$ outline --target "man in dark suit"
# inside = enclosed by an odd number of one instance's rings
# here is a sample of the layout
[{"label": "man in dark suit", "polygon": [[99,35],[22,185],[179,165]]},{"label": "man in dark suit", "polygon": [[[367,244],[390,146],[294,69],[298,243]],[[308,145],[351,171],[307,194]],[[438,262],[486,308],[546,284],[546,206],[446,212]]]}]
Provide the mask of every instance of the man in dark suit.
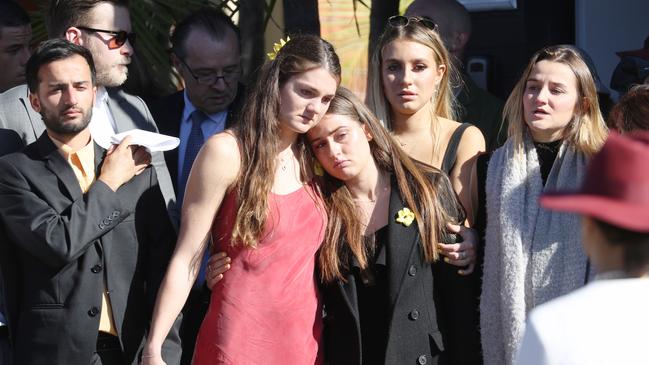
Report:
[{"label": "man in dark suit", "polygon": [[[96,92],[94,64],[89,50],[60,39],[44,42],[29,60],[26,71],[31,106],[41,114],[46,130],[39,139],[22,150],[0,158],[0,220],[6,232],[7,242],[16,252],[15,257],[3,257],[3,275],[7,260],[13,260],[16,271],[8,271],[5,282],[21,282],[16,291],[10,292],[13,336],[15,362],[22,364],[137,364],[156,293],[173,248],[174,238],[154,170],[147,167],[150,157],[140,148],[129,145],[130,138],[106,151],[94,142],[89,127]],[[180,346],[176,330],[172,330],[166,342],[167,363],[179,362]]]},{"label": "man in dark suit", "polygon": [[[142,99],[125,93],[119,88],[127,78],[128,71],[127,67],[134,52],[133,43],[136,37],[132,31],[126,0],[59,0],[51,1],[46,18],[49,38],[64,38],[71,42],[89,49],[96,63],[97,71],[97,95],[90,127],[95,142],[107,149],[110,145],[110,137],[114,134],[136,128],[157,132],[157,128],[146,105]],[[45,128],[40,116],[32,110],[28,98],[28,91],[26,85],[21,85],[0,94],[0,127],[17,131],[25,145],[33,142],[41,135]],[[156,171],[162,192],[173,224],[177,225],[178,217],[174,216],[175,195],[162,152],[154,152],[152,156],[152,163]]]},{"label": "man in dark suit", "polygon": [[[179,148],[164,153],[165,157],[178,199],[177,208],[181,207],[187,178],[196,154],[206,139],[230,126],[234,123],[240,106],[242,89],[239,83],[241,73],[240,62],[240,44],[239,31],[230,18],[217,10],[205,8],[191,14],[177,25],[171,38],[173,64],[184,80],[185,89],[168,96],[151,105],[152,113],[161,133],[179,137],[181,141]],[[190,364],[197,333],[208,307],[210,292],[203,284],[205,265],[202,265],[200,274],[183,310],[184,316],[181,332],[183,343],[183,364]]]},{"label": "man in dark suit", "polygon": [[[13,364],[11,350],[9,324],[8,322],[9,318],[8,307],[9,305],[7,296],[5,294],[5,288],[3,277],[4,265],[0,265],[0,365],[4,365]],[[0,157],[17,151],[22,147],[22,143],[17,133],[11,130],[4,129],[0,129]],[[0,257],[10,257],[11,253],[4,249],[6,246],[6,237],[2,227],[0,224]]]},{"label": "man in dark suit", "polygon": [[456,0],[415,0],[408,8],[406,12],[407,16],[425,16],[433,20],[438,26],[439,33],[447,49],[454,59],[456,67],[459,69],[462,85],[457,86],[454,91],[459,105],[459,121],[473,124],[480,129],[485,139],[487,150],[491,151],[503,144],[507,136],[507,126],[503,123],[502,116],[503,102],[493,95],[479,87],[465,71],[462,63],[464,56],[464,49],[469,40],[471,33],[471,18],[465,7]]}]

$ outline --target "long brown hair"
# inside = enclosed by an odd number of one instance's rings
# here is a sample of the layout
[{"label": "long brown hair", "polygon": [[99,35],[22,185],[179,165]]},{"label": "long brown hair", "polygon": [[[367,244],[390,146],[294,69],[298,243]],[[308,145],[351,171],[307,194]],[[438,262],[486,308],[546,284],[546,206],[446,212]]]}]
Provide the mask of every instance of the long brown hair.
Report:
[{"label": "long brown hair", "polygon": [[523,151],[523,136],[527,129],[527,125],[524,119],[523,101],[527,80],[537,62],[545,60],[560,63],[569,67],[575,76],[577,81],[578,100],[575,109],[575,113],[571,122],[564,130],[563,139],[568,141],[576,150],[589,156],[598,151],[605,141],[607,134],[607,129],[600,111],[595,83],[588,67],[582,58],[574,49],[564,46],[550,46],[537,51],[530,60],[525,70],[507,100],[503,112],[503,116],[509,124],[508,134],[513,140],[515,147],[515,156],[521,155]]},{"label": "long brown hair", "polygon": [[[421,245],[426,261],[432,262],[438,259],[439,253],[436,245],[445,234],[445,222],[463,220],[463,212],[447,176],[437,169],[417,164],[400,148],[380,122],[352,92],[340,86],[326,114],[345,116],[364,124],[371,135],[370,150],[378,168],[393,175],[396,180],[399,192],[406,205],[414,212],[418,230],[421,237]],[[323,245],[320,250],[318,258],[323,282],[344,280],[343,273],[349,269],[348,264],[350,256],[355,257],[362,269],[368,266],[368,253],[371,248],[363,237],[364,227],[361,222],[359,212],[346,185],[341,181],[325,173],[323,187],[323,192],[328,213],[328,224]]]},{"label": "long brown hair", "polygon": [[[247,247],[255,247],[263,232],[268,210],[268,195],[271,191],[276,164],[276,156],[279,150],[279,124],[278,117],[280,102],[279,96],[281,87],[293,76],[321,67],[329,71],[339,83],[341,71],[340,63],[332,45],[316,36],[304,35],[292,38],[279,51],[274,60],[266,62],[262,67],[258,77],[248,94],[241,117],[235,131],[241,152],[241,170],[237,182],[237,190],[239,207],[232,233],[232,242],[240,242]],[[309,176],[309,165],[305,163],[305,148],[303,144],[298,144],[298,158],[301,163],[300,172],[303,179]]]}]

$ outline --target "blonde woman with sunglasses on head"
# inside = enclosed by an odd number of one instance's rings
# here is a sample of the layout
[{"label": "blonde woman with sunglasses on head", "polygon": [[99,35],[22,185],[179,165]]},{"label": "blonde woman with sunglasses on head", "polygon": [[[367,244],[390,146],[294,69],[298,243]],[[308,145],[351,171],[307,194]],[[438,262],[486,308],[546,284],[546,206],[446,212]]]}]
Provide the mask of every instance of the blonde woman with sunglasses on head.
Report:
[{"label": "blonde woman with sunglasses on head", "polygon": [[[475,175],[475,163],[477,156],[485,150],[485,142],[480,130],[473,126],[456,122],[451,84],[455,77],[451,60],[432,20],[424,17],[411,17],[395,16],[390,18],[374,52],[369,72],[367,101],[370,108],[392,133],[400,145],[410,157],[424,164],[440,169],[448,174],[454,189],[467,213],[467,222],[470,227],[474,223],[477,206],[477,187]],[[475,264],[476,256],[474,244],[442,246],[442,253],[449,262],[457,266],[467,266],[461,273],[470,274]]]}]

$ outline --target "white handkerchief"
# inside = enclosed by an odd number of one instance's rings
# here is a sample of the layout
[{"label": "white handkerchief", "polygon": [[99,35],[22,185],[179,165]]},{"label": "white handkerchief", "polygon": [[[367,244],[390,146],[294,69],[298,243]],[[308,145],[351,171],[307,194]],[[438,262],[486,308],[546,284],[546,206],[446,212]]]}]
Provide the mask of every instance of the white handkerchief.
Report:
[{"label": "white handkerchief", "polygon": [[143,146],[150,152],[167,151],[178,147],[180,140],[179,138],[161,134],[138,129],[134,129],[111,136],[111,142],[114,144],[119,144],[125,137],[130,135],[132,138],[132,144]]}]

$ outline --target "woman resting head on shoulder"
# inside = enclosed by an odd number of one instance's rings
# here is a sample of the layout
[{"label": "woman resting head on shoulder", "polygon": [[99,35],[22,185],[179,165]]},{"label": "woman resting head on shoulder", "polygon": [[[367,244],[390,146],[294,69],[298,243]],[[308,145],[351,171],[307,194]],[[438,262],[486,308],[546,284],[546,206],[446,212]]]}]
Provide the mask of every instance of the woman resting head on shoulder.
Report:
[{"label": "woman resting head on shoulder", "polygon": [[489,163],[486,186],[487,220],[481,311],[482,346],[486,364],[510,364],[523,334],[526,315],[532,308],[584,285],[592,275],[587,258],[581,247],[580,221],[577,216],[557,213],[539,208],[538,198],[543,191],[578,189],[585,175],[587,159],[603,145],[607,134],[607,129],[600,113],[594,81],[585,62],[571,47],[553,46],[542,49],[534,54],[505,104],[504,116],[509,124],[509,137],[505,145],[495,151]]},{"label": "woman resting head on shoulder", "polygon": [[322,187],[329,218],[324,241],[318,258],[327,318],[325,323],[326,351],[329,362],[337,364],[362,364],[382,363],[399,364],[406,362],[420,363],[442,357],[454,359],[451,363],[467,363],[460,360],[479,355],[479,349],[466,347],[466,337],[477,332],[477,323],[466,320],[477,315],[476,308],[467,308],[456,296],[468,278],[457,274],[455,268],[441,260],[437,242],[453,243],[454,237],[446,233],[445,224],[450,221],[457,223],[464,221],[464,213],[446,175],[437,169],[416,163],[404,152],[377,119],[349,90],[339,87],[327,113],[306,135],[315,157],[324,170]]},{"label": "woman resting head on shoulder", "polygon": [[413,159],[442,170],[447,173],[466,211],[470,226],[474,220],[474,213],[477,209],[477,184],[475,174],[475,160],[485,149],[485,141],[479,129],[468,124],[461,124],[455,121],[453,86],[460,86],[453,64],[434,23],[429,18],[396,16],[390,18],[373,54],[368,79],[368,106],[393,134],[401,146]]},{"label": "woman resting head on shoulder", "polygon": [[322,326],[321,305],[314,276],[316,255],[323,238],[326,222],[322,201],[311,183],[311,165],[305,163],[306,148],[299,137],[317,124],[325,113],[340,81],[340,64],[332,45],[316,36],[298,36],[287,42],[272,61],[265,62],[249,94],[236,128],[210,137],[199,153],[192,167],[183,203],[181,225],[177,245],[158,294],[150,332],[142,358],[145,365],[162,364],[160,350],[162,342],[180,312],[199,271],[199,267],[209,242],[220,261],[219,270],[229,269],[230,273],[214,291],[207,314],[198,332],[192,364],[308,364],[322,364],[320,344]]}]

